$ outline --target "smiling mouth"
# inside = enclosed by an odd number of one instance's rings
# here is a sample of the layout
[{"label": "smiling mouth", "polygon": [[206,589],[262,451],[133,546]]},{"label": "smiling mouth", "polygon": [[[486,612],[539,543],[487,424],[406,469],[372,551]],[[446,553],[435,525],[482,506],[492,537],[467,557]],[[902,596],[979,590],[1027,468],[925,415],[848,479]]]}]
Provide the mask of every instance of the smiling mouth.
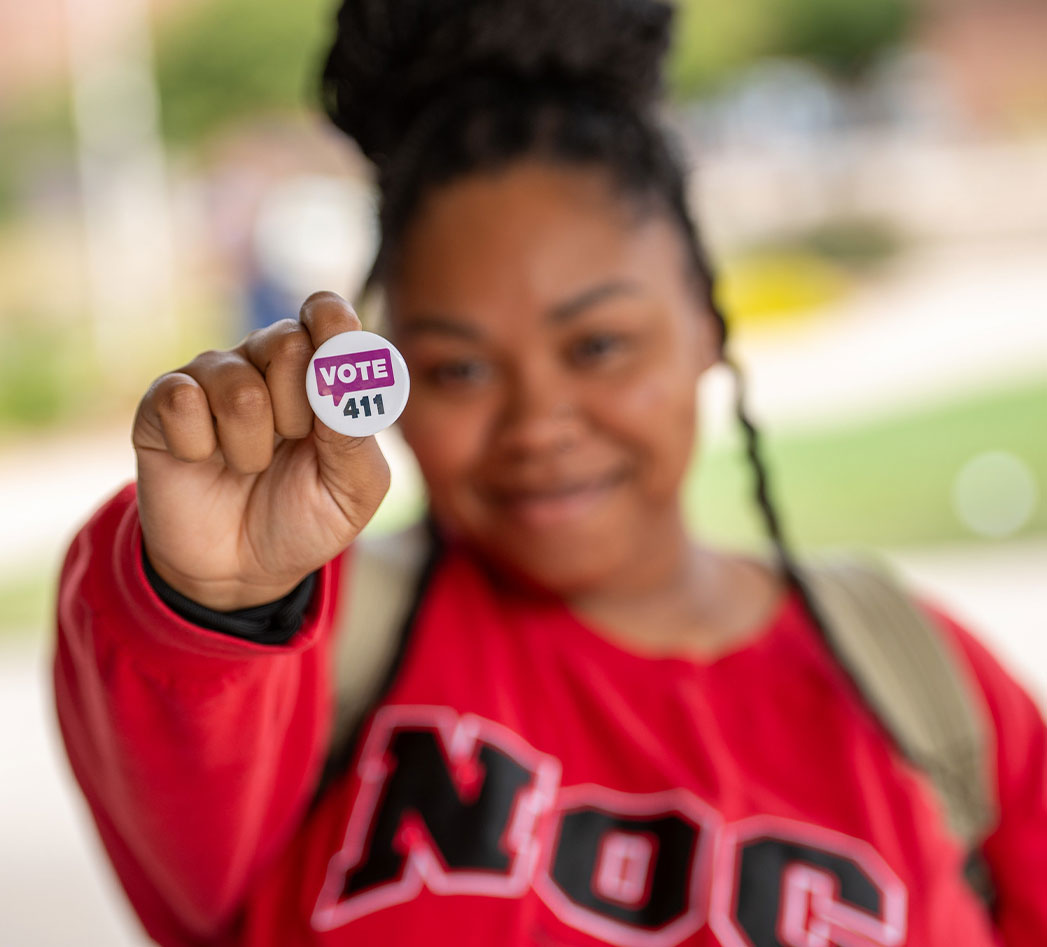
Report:
[{"label": "smiling mouth", "polygon": [[496,490],[492,494],[495,503],[502,512],[522,527],[532,529],[546,528],[568,523],[589,513],[625,480],[624,471],[579,482],[555,484],[538,488]]}]

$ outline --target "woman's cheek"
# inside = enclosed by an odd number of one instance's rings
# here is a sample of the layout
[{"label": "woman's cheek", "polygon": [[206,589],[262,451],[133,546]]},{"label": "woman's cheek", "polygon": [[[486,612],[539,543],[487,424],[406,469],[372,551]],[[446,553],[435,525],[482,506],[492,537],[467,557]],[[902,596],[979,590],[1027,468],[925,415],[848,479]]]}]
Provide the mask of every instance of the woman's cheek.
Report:
[{"label": "woman's cheek", "polygon": [[602,400],[611,410],[605,414],[609,422],[617,422],[618,427],[647,439],[661,439],[666,434],[673,440],[683,431],[689,428],[694,419],[696,388],[689,380],[668,368],[664,371],[647,372],[641,377],[615,387]]},{"label": "woman's cheek", "polygon": [[642,456],[650,468],[648,473],[667,489],[676,490],[687,468],[691,455],[697,417],[696,390],[689,380],[667,370],[659,376],[649,377],[640,382],[619,388],[613,399],[613,410],[605,415],[605,424],[621,438],[627,439]]},{"label": "woman's cheek", "polygon": [[465,476],[482,454],[483,434],[483,419],[474,404],[442,402],[436,398],[431,398],[413,408],[409,406],[400,420],[405,439],[414,453],[424,476],[433,486],[455,476]]}]

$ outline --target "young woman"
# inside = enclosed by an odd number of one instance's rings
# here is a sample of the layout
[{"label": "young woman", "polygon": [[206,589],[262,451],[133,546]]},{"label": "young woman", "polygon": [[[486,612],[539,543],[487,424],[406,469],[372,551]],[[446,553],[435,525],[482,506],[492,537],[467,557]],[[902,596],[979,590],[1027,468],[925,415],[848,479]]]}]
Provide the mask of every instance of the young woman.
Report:
[{"label": "young woman", "polygon": [[685,205],[682,166],[655,117],[671,11],[655,0],[346,1],[324,76],[329,114],[378,166],[384,239],[370,282],[384,290],[389,331],[411,368],[412,396],[400,424],[427,482],[433,551],[417,587],[397,659],[361,721],[348,756],[320,781],[331,747],[333,642],[352,597],[353,543],[386,492],[389,471],[373,438],[347,439],[315,421],[305,397],[305,365],[320,343],[360,324],[346,301],[322,292],[307,299],[299,317],[253,333],[231,352],[208,352],[158,380],[143,397],[133,428],[139,478],[102,507],[73,543],[62,578],[55,677],[58,712],[70,759],[117,873],[149,934],[162,945],[536,944],[1021,946],[1047,940],[1047,738],[1036,707],[969,634],[942,612],[922,606],[967,672],[978,711],[994,735],[991,781],[1001,814],[981,848],[997,892],[990,911],[963,880],[964,853],[927,778],[894,747],[826,647],[791,556],[779,539],[747,419],[759,497],[778,554],[774,566],[703,545],[685,530],[679,489],[694,444],[696,382],[725,352],[725,325],[713,301],[713,282]]}]

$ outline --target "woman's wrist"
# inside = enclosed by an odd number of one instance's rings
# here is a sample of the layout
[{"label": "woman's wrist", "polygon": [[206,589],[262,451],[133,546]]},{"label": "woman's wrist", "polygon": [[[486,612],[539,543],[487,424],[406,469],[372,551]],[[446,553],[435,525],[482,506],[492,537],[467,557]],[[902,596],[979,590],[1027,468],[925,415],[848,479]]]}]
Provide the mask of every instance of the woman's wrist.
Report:
[{"label": "woman's wrist", "polygon": [[143,542],[142,552],[143,569],[148,582],[162,602],[177,615],[194,625],[260,643],[285,644],[300,628],[313,596],[317,574],[313,572],[284,593],[258,603],[231,609],[217,609],[197,600],[171,585],[150,560]]}]

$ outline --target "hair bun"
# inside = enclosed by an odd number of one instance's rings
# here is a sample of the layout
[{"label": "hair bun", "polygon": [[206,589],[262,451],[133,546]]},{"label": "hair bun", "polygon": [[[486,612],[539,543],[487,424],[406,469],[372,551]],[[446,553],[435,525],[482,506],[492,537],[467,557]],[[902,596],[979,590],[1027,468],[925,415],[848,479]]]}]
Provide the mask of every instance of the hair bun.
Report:
[{"label": "hair bun", "polygon": [[645,109],[661,94],[661,62],[669,43],[673,7],[661,0],[345,0],[337,16],[337,32],[322,75],[323,104],[334,123],[355,140],[370,159],[380,164],[425,105],[448,86],[471,75],[488,74],[518,79],[569,83],[590,88],[626,107]]}]

